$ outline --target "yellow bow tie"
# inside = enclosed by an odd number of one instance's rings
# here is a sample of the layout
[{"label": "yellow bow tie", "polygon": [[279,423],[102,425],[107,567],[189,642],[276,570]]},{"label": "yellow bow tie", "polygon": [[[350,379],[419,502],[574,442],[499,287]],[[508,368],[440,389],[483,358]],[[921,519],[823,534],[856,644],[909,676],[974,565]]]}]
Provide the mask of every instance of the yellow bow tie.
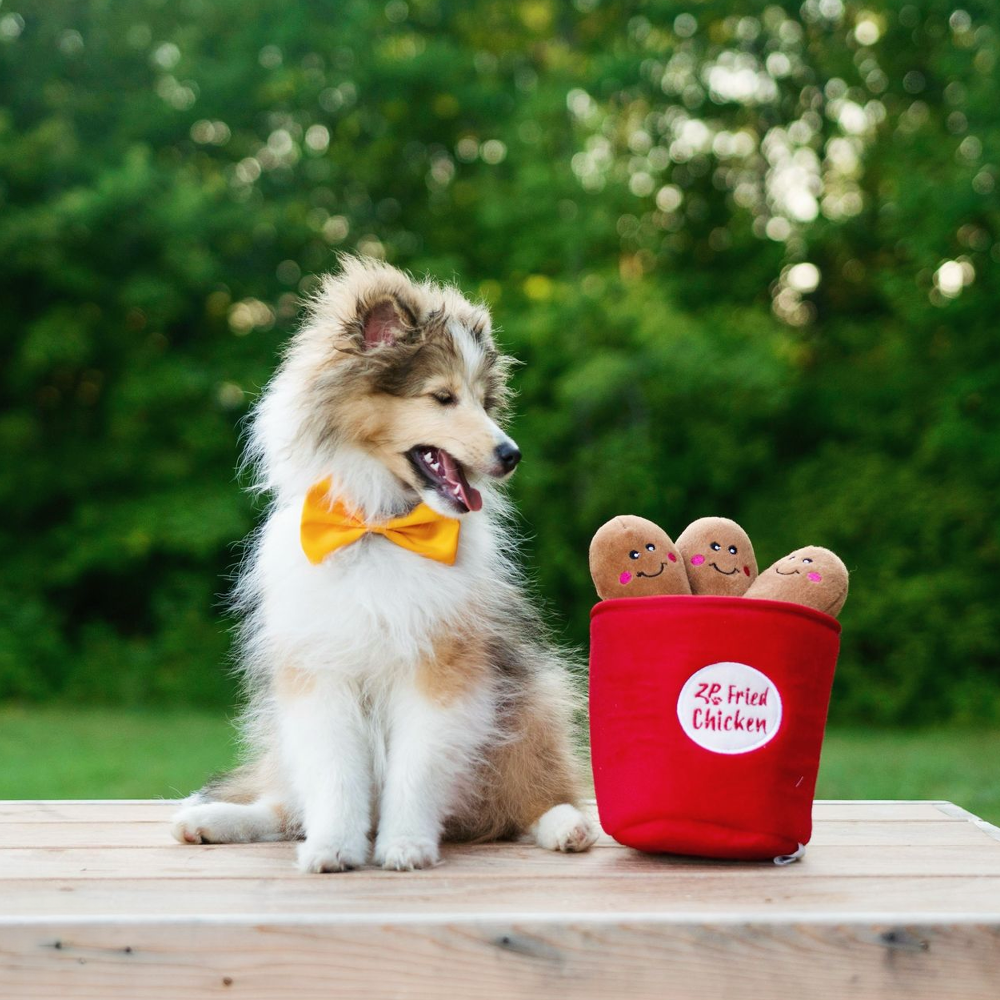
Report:
[{"label": "yellow bow tie", "polygon": [[310,563],[318,564],[333,551],[356,541],[368,533],[380,534],[401,547],[425,557],[450,565],[455,564],[460,528],[459,520],[439,514],[423,502],[407,514],[380,524],[370,525],[349,512],[340,499],[332,503],[329,495],[330,479],[325,479],[310,488],[303,506],[300,530],[301,545]]}]

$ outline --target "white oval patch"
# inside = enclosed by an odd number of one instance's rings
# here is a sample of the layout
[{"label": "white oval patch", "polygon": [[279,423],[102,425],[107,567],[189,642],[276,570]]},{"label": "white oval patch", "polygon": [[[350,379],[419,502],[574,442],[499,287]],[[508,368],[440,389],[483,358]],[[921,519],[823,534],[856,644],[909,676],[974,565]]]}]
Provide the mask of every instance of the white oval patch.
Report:
[{"label": "white oval patch", "polygon": [[685,733],[698,745],[710,751],[725,754],[738,754],[753,751],[767,744],[778,731],[782,718],[782,701],[777,687],[764,673],[748,665],[736,662],[719,662],[701,668],[690,677],[681,690],[677,705],[678,718]]}]

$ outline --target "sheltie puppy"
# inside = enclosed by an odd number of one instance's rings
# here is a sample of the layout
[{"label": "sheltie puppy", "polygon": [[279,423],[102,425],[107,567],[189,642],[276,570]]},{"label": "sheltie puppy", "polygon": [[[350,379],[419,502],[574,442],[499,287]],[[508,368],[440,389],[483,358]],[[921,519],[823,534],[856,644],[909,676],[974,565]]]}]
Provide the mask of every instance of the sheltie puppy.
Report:
[{"label": "sheltie puppy", "polygon": [[[242,616],[241,665],[250,701],[243,723],[246,763],[189,797],[174,818],[173,835],[182,842],[215,844],[299,838],[298,865],[305,872],[341,872],[373,861],[387,869],[414,870],[437,864],[441,840],[484,841],[530,835],[541,848],[584,851],[596,840],[595,827],[579,809],[580,779],[571,740],[574,699],[565,663],[548,643],[511,560],[516,546],[499,484],[513,472],[521,452],[501,427],[511,360],[497,352],[487,311],[450,287],[414,282],[397,269],[373,260],[344,258],[341,273],[326,278],[251,417],[248,460],[256,472],[256,488],[273,498],[269,514],[252,544],[235,592]],[[392,526],[414,514],[437,539],[428,552],[393,533]],[[328,550],[306,544],[308,519],[336,521]]]}]

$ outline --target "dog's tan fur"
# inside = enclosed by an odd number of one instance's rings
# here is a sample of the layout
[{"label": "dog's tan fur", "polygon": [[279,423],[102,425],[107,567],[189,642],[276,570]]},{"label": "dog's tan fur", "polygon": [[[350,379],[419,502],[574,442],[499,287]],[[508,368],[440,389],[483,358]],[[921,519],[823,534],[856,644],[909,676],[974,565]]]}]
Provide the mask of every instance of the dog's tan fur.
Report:
[{"label": "dog's tan fur", "polygon": [[476,685],[482,683],[489,666],[488,651],[480,637],[449,634],[439,638],[428,656],[422,659],[417,668],[416,682],[418,689],[430,699],[446,705]]},{"label": "dog's tan fur", "polygon": [[455,817],[445,830],[448,840],[479,842],[515,837],[558,803],[579,801],[584,792],[578,759],[572,751],[572,737],[567,724],[565,693],[540,680],[511,708],[508,723],[512,738],[494,747],[482,767],[481,787],[487,790],[469,804],[469,808]]}]

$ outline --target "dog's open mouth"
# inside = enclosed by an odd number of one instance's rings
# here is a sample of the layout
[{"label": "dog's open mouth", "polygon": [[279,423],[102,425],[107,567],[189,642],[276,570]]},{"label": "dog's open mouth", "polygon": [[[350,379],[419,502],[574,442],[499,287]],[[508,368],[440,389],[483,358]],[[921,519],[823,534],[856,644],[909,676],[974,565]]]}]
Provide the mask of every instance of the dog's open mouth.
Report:
[{"label": "dog's open mouth", "polygon": [[461,513],[479,511],[482,507],[482,498],[480,492],[471,486],[460,463],[444,449],[431,446],[421,445],[410,450],[407,455],[411,463],[424,480]]}]

